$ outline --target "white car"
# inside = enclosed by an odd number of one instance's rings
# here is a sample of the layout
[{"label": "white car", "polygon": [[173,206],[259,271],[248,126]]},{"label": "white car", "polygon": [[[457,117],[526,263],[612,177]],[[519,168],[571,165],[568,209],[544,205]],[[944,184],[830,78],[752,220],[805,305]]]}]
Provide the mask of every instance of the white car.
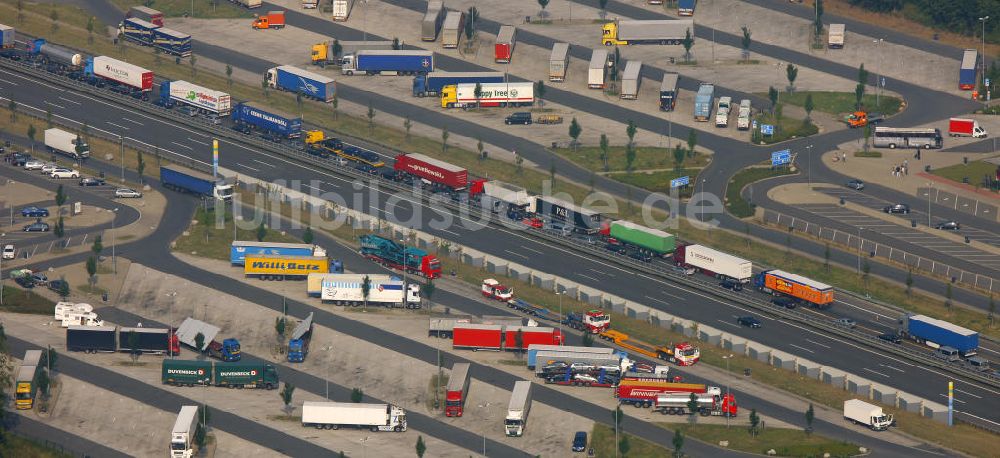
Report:
[{"label": "white car", "polygon": [[117,198],[141,198],[143,193],[128,188],[117,188],[114,195]]},{"label": "white car", "polygon": [[14,245],[8,244],[3,247],[2,254],[2,259],[15,259],[16,251]]},{"label": "white car", "polygon": [[44,174],[50,174],[55,170],[61,168],[57,164],[51,163],[42,166],[39,170]]},{"label": "white car", "polygon": [[53,170],[50,174],[50,178],[79,178],[80,176],[79,171],[75,170],[68,169],[62,168]]},{"label": "white car", "polygon": [[30,160],[26,162],[23,166],[24,170],[40,170],[45,164],[44,162],[37,160]]}]

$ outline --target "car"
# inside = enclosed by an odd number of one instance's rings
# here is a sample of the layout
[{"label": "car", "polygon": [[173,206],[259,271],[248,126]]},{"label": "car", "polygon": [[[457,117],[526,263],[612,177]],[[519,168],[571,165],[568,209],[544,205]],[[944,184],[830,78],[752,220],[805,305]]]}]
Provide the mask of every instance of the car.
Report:
[{"label": "car", "polygon": [[574,371],[586,371],[595,370],[595,366],[593,364],[582,362],[573,362],[569,367]]},{"label": "car", "polygon": [[534,217],[536,218],[526,218],[522,220],[522,223],[532,228],[541,229],[543,226],[543,222],[540,218]]},{"label": "car", "polygon": [[575,433],[574,438],[572,442],[572,452],[584,452],[586,448],[587,444],[587,432],[580,431]]},{"label": "car", "polygon": [[43,174],[50,174],[55,170],[61,168],[56,164],[52,163],[48,163],[44,165],[39,169],[38,170]]},{"label": "car", "polygon": [[744,316],[737,319],[737,324],[748,327],[753,328],[761,328],[762,326],[761,322],[756,318],[752,316]]},{"label": "car", "polygon": [[621,370],[620,366],[612,365],[600,365],[595,368],[596,371],[603,371],[607,374],[618,374]]},{"label": "car", "polygon": [[634,363],[631,370],[638,373],[653,373],[655,369],[655,366],[647,363]]},{"label": "car", "polygon": [[39,160],[29,160],[24,163],[23,168],[25,170],[39,170],[46,164]]},{"label": "car", "polygon": [[101,186],[105,184],[105,180],[100,178],[90,177],[85,177],[80,180],[79,185],[82,186]]},{"label": "car", "polygon": [[905,214],[910,214],[910,207],[908,204],[904,204],[900,203],[901,204],[895,204],[886,206],[882,209],[885,213],[896,214],[894,213]]},{"label": "car", "polygon": [[692,275],[695,273],[695,269],[693,268],[678,265],[674,265],[670,268],[675,272],[680,273],[686,275]]},{"label": "car", "polygon": [[33,277],[30,275],[23,275],[15,277],[15,282],[20,286],[26,289],[30,289],[34,287],[35,283]]},{"label": "car", "polygon": [[114,197],[119,198],[141,198],[143,193],[127,188],[119,188],[115,190]]},{"label": "car", "polygon": [[862,180],[856,179],[852,179],[845,184],[846,187],[859,191],[863,190],[865,188],[865,184]]},{"label": "car", "polygon": [[961,229],[960,223],[953,221],[945,221],[934,225],[935,229],[943,230],[956,231]]},{"label": "car", "polygon": [[724,279],[719,285],[725,289],[729,289],[733,291],[742,291],[742,284],[736,280],[730,279]]},{"label": "car", "polygon": [[16,250],[13,244],[8,244],[3,247],[2,254],[2,259],[15,259],[16,254]]},{"label": "car", "polygon": [[507,125],[517,124],[528,125],[532,124],[532,116],[530,112],[515,112],[505,118],[504,122]]},{"label": "car", "polygon": [[31,275],[31,276],[33,280],[36,284],[42,285],[46,285],[48,283],[48,279],[46,275],[42,272],[36,272]]},{"label": "car", "polygon": [[853,320],[849,318],[839,318],[834,321],[836,325],[853,329],[857,327],[857,323]]},{"label": "car", "polygon": [[573,380],[578,382],[593,383],[597,383],[599,382],[597,378],[587,374],[576,374],[573,376]]},{"label": "car", "polygon": [[554,362],[543,366],[542,371],[545,372],[564,372],[569,365],[564,362]]},{"label": "car", "polygon": [[49,210],[35,206],[30,206],[21,209],[21,215],[24,217],[31,217],[35,218],[48,217],[49,215]]},{"label": "car", "polygon": [[785,297],[776,297],[770,301],[775,305],[780,307],[784,307],[790,309],[794,309],[797,304],[793,299]]},{"label": "car", "polygon": [[885,333],[878,336],[878,339],[887,342],[895,344],[901,344],[902,340],[900,336],[895,333]]},{"label": "car", "polygon": [[24,232],[46,232],[50,230],[49,224],[42,222],[36,222],[24,226],[23,229]]},{"label": "car", "polygon": [[70,169],[61,168],[53,170],[50,174],[50,177],[58,179],[63,178],[79,178],[79,171]]},{"label": "car", "polygon": [[51,290],[57,292],[61,291],[65,288],[68,288],[69,286],[68,282],[64,280],[53,280],[48,283],[47,287]]}]

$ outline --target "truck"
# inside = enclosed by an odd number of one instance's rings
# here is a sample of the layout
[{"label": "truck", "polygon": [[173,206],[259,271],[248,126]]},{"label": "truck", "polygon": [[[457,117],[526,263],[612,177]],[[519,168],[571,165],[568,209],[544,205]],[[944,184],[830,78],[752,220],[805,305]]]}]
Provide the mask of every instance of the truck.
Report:
[{"label": "truck", "polygon": [[297,324],[293,331],[288,344],[287,360],[290,362],[303,362],[309,350],[309,346],[313,331],[313,320],[314,312],[311,312],[306,318]]},{"label": "truck", "polygon": [[674,251],[674,263],[679,266],[696,269],[706,275],[722,279],[730,279],[742,283],[748,283],[752,277],[752,262],[741,258],[700,245],[681,245]]},{"label": "truck", "polygon": [[615,46],[642,44],[681,45],[689,31],[692,38],[694,34],[694,25],[693,20],[686,19],[682,20],[621,20],[605,23],[602,27],[602,43],[606,46]]},{"label": "truck", "polygon": [[737,127],[738,130],[749,130],[751,125],[751,101],[748,99],[742,99],[738,108]]},{"label": "truck", "polygon": [[15,47],[15,30],[13,27],[2,24],[0,24],[0,49],[10,49]]},{"label": "truck", "polygon": [[126,40],[134,42],[143,46],[153,46],[154,32],[159,26],[153,24],[144,20],[136,18],[125,18],[119,25],[118,32],[120,37]]},{"label": "truck", "polygon": [[608,51],[600,49],[594,49],[592,55],[588,69],[588,88],[593,89],[604,89],[606,85],[606,81],[608,66],[608,61],[609,55]]},{"label": "truck", "polygon": [[54,64],[61,67],[65,70],[80,70],[90,59],[85,55],[64,47],[49,43],[43,38],[32,40],[28,47],[28,54],[33,56],[40,57],[50,65]]},{"label": "truck", "polygon": [[665,394],[682,394],[690,398],[690,392],[695,394],[722,395],[722,390],[717,387],[711,387],[701,384],[680,383],[661,381],[650,381],[622,379],[615,390],[615,396],[620,404],[630,404],[637,407],[652,407],[658,395]]},{"label": "truck", "polygon": [[537,317],[548,318],[551,313],[547,308],[527,302],[521,299],[512,299],[507,302],[507,306],[512,309],[525,313],[531,316]]},{"label": "truck", "polygon": [[244,7],[250,9],[258,8],[262,6],[262,0],[231,0],[236,4]]},{"label": "truck", "polygon": [[789,297],[798,302],[803,302],[822,309],[832,307],[834,300],[834,290],[832,286],[798,275],[779,270],[774,269],[761,272],[754,276],[753,286],[766,294]]},{"label": "truck", "polygon": [[199,407],[191,405],[192,406],[182,406],[172,429],[170,443],[170,458],[191,458],[194,453],[196,432],[199,427],[198,417]]},{"label": "truck", "polygon": [[553,375],[557,376],[564,375],[566,367],[571,367],[574,372],[585,373],[591,373],[603,368],[609,375],[619,376],[622,372],[622,360],[628,361],[627,357],[622,356],[625,352],[604,353],[584,352],[572,350],[548,350],[536,352],[533,368],[536,376],[546,378]]},{"label": "truck", "polygon": [[131,6],[126,14],[126,18],[137,18],[148,22],[160,27],[164,26],[164,14],[157,10],[144,6]]},{"label": "truck", "polygon": [[509,287],[502,284],[497,280],[493,278],[483,279],[481,287],[481,292],[484,297],[495,300],[506,301],[513,299],[514,291],[512,287]]},{"label": "truck", "polygon": [[962,56],[959,77],[959,89],[964,90],[971,90],[975,88],[977,79],[979,61],[977,49],[965,49]]},{"label": "truck", "polygon": [[475,180],[470,188],[470,196],[478,197],[480,205],[483,209],[488,209],[491,213],[507,215],[513,219],[521,219],[517,215],[525,213],[529,207],[534,206],[534,197],[523,187],[496,180]]},{"label": "truck", "polygon": [[512,25],[502,25],[499,29],[496,41],[494,46],[495,60],[496,63],[510,63],[516,42],[516,28]]},{"label": "truck", "polygon": [[326,257],[327,253],[325,249],[320,246],[312,244],[288,243],[247,241],[233,241],[231,244],[230,259],[231,265],[238,266],[244,265],[246,256],[260,254],[273,255],[306,256]]},{"label": "truck", "polygon": [[724,96],[719,98],[717,105],[716,112],[715,123],[716,127],[727,127],[731,108],[732,100],[730,96]]},{"label": "truck", "polygon": [[180,57],[187,57],[191,55],[192,51],[192,37],[188,34],[163,27],[159,27],[153,31],[153,47],[167,54]]},{"label": "truck", "polygon": [[681,366],[691,366],[698,362],[700,358],[700,349],[686,342],[672,344],[668,346],[660,345],[653,345],[641,341],[630,339],[629,335],[619,331],[611,330],[605,330],[598,334],[601,339],[609,341],[627,350],[652,358],[675,363]]},{"label": "truck", "polygon": [[677,4],[678,8],[678,16],[693,16],[695,11],[696,5],[696,0],[678,0]]},{"label": "truck", "polygon": [[268,69],[265,74],[265,81],[269,87],[294,93],[301,92],[303,96],[326,102],[332,102],[336,88],[334,79],[288,65],[284,65]]},{"label": "truck", "polygon": [[332,19],[335,21],[347,21],[348,18],[353,8],[354,0],[332,0]]},{"label": "truck", "polygon": [[676,247],[676,237],[672,234],[657,229],[649,228],[624,220],[614,220],[608,226],[608,231],[607,236],[620,243],[636,247],[650,252],[661,257],[673,252]]},{"label": "truck", "polygon": [[712,108],[714,97],[714,85],[706,83],[701,83],[695,97],[694,110],[694,117],[696,121],[707,122],[712,113]]},{"label": "truck", "polygon": [[46,369],[41,364],[42,350],[27,350],[20,366],[14,381],[15,387],[15,405],[17,410],[32,410],[34,398],[37,390],[37,384],[36,382],[39,372]]},{"label": "truck", "polygon": [[678,92],[679,74],[675,73],[666,72],[663,77],[659,93],[659,107],[661,111],[672,111],[675,109],[678,96]]},{"label": "truck", "polygon": [[565,81],[567,71],[569,64],[569,44],[564,42],[558,42],[553,45],[550,56],[549,63],[549,82],[561,82]]},{"label": "truck", "polygon": [[458,47],[464,24],[464,14],[460,11],[448,11],[443,24],[441,33],[442,37],[442,47],[453,49]]},{"label": "truck", "polygon": [[325,158],[336,156],[354,162],[368,165],[375,168],[383,167],[385,163],[380,155],[376,152],[353,145],[344,144],[339,138],[331,137],[326,137],[323,131],[317,130],[305,131],[305,137],[304,141],[307,152]]},{"label": "truck", "polygon": [[278,29],[284,28],[286,24],[285,17],[285,11],[281,10],[277,10],[258,15],[254,15],[254,19],[251,25],[253,29],[257,30]]},{"label": "truck", "polygon": [[464,168],[418,153],[409,153],[396,156],[393,168],[398,172],[405,173],[427,181],[435,186],[453,191],[464,189],[468,184],[468,171]]},{"label": "truck", "polygon": [[305,280],[312,273],[329,273],[329,259],[324,256],[303,256],[281,255],[254,254],[245,256],[244,269],[245,277],[266,280]]},{"label": "truck", "polygon": [[217,116],[227,116],[232,112],[231,96],[223,92],[210,89],[184,81],[165,81],[160,84],[160,103],[164,106],[169,108],[179,103],[193,107],[198,110]]},{"label": "truck", "polygon": [[501,72],[453,72],[435,71],[425,74],[421,74],[414,77],[413,84],[413,97],[435,96],[440,95],[441,91],[445,86],[463,84],[469,84],[502,83],[505,75]]},{"label": "truck", "polygon": [[[416,283],[407,283],[402,279],[396,276],[379,274],[341,274],[326,275],[322,282],[320,299],[325,303],[356,306],[367,304],[389,307],[404,307],[414,309],[421,308],[420,285]],[[367,278],[369,291],[366,299],[364,293],[364,284]]]},{"label": "truck", "polygon": [[44,136],[44,143],[50,153],[58,153],[72,158],[77,161],[90,157],[90,147],[82,137],[81,135],[69,132],[56,128],[45,129]]},{"label": "truck", "polygon": [[976,120],[964,118],[950,118],[948,132],[951,137],[961,137],[986,138],[988,135],[986,131],[980,126]]},{"label": "truck", "polygon": [[586,234],[594,234],[600,231],[601,225],[601,214],[597,212],[578,206],[570,202],[551,196],[536,196],[535,211],[543,217],[563,222],[567,225],[574,231]]},{"label": "truck", "polygon": [[430,1],[427,5],[426,11],[421,23],[421,40],[431,42],[435,41],[448,12],[444,7],[443,1]]},{"label": "truck", "polygon": [[598,334],[609,329],[611,324],[611,316],[600,310],[595,309],[584,312],[570,312],[561,323],[575,329],[593,334]]},{"label": "truck", "polygon": [[276,367],[268,363],[260,362],[229,363],[205,360],[190,360],[164,359],[161,368],[161,383],[176,386],[193,386],[197,385],[236,388],[251,388],[272,390],[279,386],[279,377]]},{"label": "truck", "polygon": [[[519,351],[525,349],[532,344],[556,345],[563,343],[563,335],[559,330],[547,327],[527,326],[517,326],[493,324],[455,323],[452,332],[453,348],[462,349],[501,351]],[[521,336],[520,346],[518,346],[517,337],[519,331]]]},{"label": "truck", "polygon": [[426,74],[434,70],[434,61],[433,52],[421,50],[362,50],[355,53],[344,55],[341,61],[341,71],[343,75],[351,76],[356,73],[371,75],[411,75]]},{"label": "truck", "polygon": [[955,349],[962,357],[971,357],[977,354],[979,338],[978,332],[961,327],[945,321],[921,315],[908,314],[901,317],[899,321],[899,334],[916,342],[938,349],[942,347],[949,347]]},{"label": "truck", "polygon": [[294,139],[302,136],[302,121],[300,117],[295,117],[269,108],[265,109],[261,106],[252,102],[240,102],[233,107],[231,118],[246,134],[256,128],[272,139]]},{"label": "truck", "polygon": [[500,83],[480,83],[480,97],[476,98],[476,84],[466,84],[449,85],[442,88],[441,95],[441,108],[498,107],[508,107],[530,106],[534,104],[534,82],[502,82]]},{"label": "truck", "polygon": [[[88,353],[95,353],[134,352],[158,355],[176,355],[180,353],[180,344],[178,336],[169,328],[152,328],[104,326],[71,326],[67,329],[66,338],[67,351],[82,351]],[[130,340],[132,335],[135,335],[134,349]]]},{"label": "truck", "polygon": [[641,75],[642,61],[630,60],[627,63],[621,79],[621,85],[620,98],[624,100],[633,100],[637,99],[639,87],[641,82]]},{"label": "truck", "polygon": [[544,379],[546,384],[551,384],[567,386],[599,387],[608,388],[613,387],[618,381],[617,376],[612,372],[605,369],[590,371],[574,371],[569,366],[559,372],[547,374]]},{"label": "truck", "polygon": [[[360,51],[373,50],[392,50],[394,45],[393,41],[345,41],[333,40],[315,44],[311,48],[311,61],[313,65],[325,66],[328,64],[341,65],[343,56],[348,55],[355,54]],[[336,45],[340,46],[339,54],[335,49]]]},{"label": "truck", "polygon": [[528,369],[533,369],[537,366],[538,354],[542,352],[563,352],[579,354],[611,355],[615,351],[609,347],[596,347],[576,346],[556,345],[532,344],[528,346],[526,360]]},{"label": "truck", "polygon": [[828,47],[831,49],[843,49],[845,41],[846,24],[830,24],[828,32]]},{"label": "truck", "polygon": [[387,431],[402,432],[407,430],[407,421],[405,411],[396,405],[388,404],[365,403],[327,402],[305,401],[302,407],[302,426],[320,429],[338,430],[342,427],[349,427],[361,429],[368,429],[372,432]]},{"label": "truck", "polygon": [[863,425],[875,431],[884,431],[894,424],[894,420],[893,415],[884,413],[881,407],[869,403],[859,399],[844,400],[844,411],[843,415],[845,419],[854,423]]},{"label": "truck", "polygon": [[104,80],[129,87],[136,91],[145,92],[151,91],[154,77],[153,71],[105,56],[95,56],[87,62],[87,68],[86,72]]},{"label": "truck", "polygon": [[471,363],[455,363],[451,370],[445,396],[445,413],[447,417],[455,416],[460,418],[463,414],[464,406],[467,399],[471,379],[469,374],[471,367]]},{"label": "truck", "polygon": [[432,279],[441,277],[442,272],[440,262],[435,256],[429,254],[425,251],[415,247],[403,245],[393,240],[372,234],[367,234],[359,237],[361,255],[384,266],[399,270],[404,270],[409,273],[418,273],[427,278]]},{"label": "truck", "polygon": [[532,401],[531,393],[532,383],[529,381],[516,381],[513,389],[504,423],[506,436],[511,437],[519,437],[523,435]]},{"label": "truck", "polygon": [[160,168],[160,176],[162,185],[167,188],[225,201],[232,201],[233,186],[220,177],[215,177],[205,173],[174,164],[162,164]]},{"label": "truck", "polygon": [[737,416],[738,407],[734,395],[730,393],[722,394],[701,394],[696,396],[695,401],[697,405],[695,412],[691,412],[689,404],[691,400],[690,394],[682,394],[666,393],[657,395],[652,409],[662,414],[689,415],[695,413],[705,416],[720,416],[732,418]]},{"label": "truck", "polygon": [[[228,338],[219,343],[216,339],[221,329],[197,319],[187,317],[177,329],[175,333],[180,342],[211,357],[230,362],[239,361],[241,357],[240,342],[234,338]],[[202,342],[199,348],[196,336],[202,334]]]}]

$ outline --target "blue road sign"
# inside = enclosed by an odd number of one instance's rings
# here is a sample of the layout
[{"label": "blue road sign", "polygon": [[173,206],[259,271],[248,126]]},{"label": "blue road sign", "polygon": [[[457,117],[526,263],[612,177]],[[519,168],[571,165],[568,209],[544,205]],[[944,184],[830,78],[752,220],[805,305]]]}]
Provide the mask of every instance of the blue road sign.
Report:
[{"label": "blue road sign", "polygon": [[771,158],[771,162],[772,166],[778,166],[790,163],[791,161],[791,155],[790,150],[785,150],[777,151],[772,153]]},{"label": "blue road sign", "polygon": [[761,127],[761,133],[764,135],[773,135],[774,131],[774,125],[762,124]]},{"label": "blue road sign", "polygon": [[676,188],[689,185],[690,177],[685,175],[684,177],[677,178],[670,181],[670,188]]}]

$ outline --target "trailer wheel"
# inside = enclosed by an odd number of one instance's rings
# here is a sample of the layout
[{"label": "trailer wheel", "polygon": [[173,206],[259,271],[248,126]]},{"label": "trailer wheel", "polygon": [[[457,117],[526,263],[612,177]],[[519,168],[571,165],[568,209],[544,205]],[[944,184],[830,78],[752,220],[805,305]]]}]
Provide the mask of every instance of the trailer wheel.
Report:
[{"label": "trailer wheel", "polygon": [[340,429],[340,425],[336,424],[331,424],[333,425],[328,425],[328,429],[334,430],[338,430]]},{"label": "trailer wheel", "polygon": [[320,425],[321,428],[328,430],[334,429],[333,426],[334,425]]},{"label": "trailer wheel", "polygon": [[348,70],[346,74],[348,76],[353,76],[354,72],[352,70]]},{"label": "trailer wheel", "polygon": [[896,148],[896,144],[894,143],[890,143],[889,146],[890,149],[894,149]]},{"label": "trailer wheel", "polygon": [[376,426],[371,426],[370,429],[371,432],[378,432],[378,427]]}]

